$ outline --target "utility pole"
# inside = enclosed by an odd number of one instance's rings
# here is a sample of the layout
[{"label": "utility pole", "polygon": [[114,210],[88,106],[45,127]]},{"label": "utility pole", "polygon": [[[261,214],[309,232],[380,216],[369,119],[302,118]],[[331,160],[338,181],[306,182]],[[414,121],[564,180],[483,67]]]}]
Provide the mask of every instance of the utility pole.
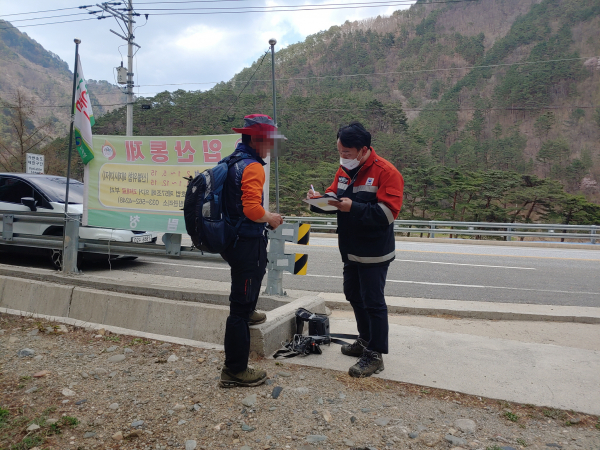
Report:
[{"label": "utility pole", "polygon": [[[272,38],[268,41],[271,48],[272,72],[272,80],[273,102],[273,119],[277,127],[276,97],[275,71],[274,47],[278,40]],[[275,168],[276,196],[276,213],[280,213],[279,190],[279,167],[278,162],[279,152],[278,150],[274,156]]]},{"label": "utility pole", "polygon": [[[114,8],[123,2],[117,1],[100,3],[95,5],[102,11],[90,11],[91,14],[98,15],[99,12],[103,14],[97,18],[102,19],[107,17],[105,14],[112,16],[116,19],[123,34],[117,32],[111,29],[110,31],[127,42],[128,46],[127,79],[126,89],[127,99],[126,132],[126,136],[133,136],[133,105],[134,101],[133,96],[133,89],[134,85],[133,78],[133,47],[142,48],[134,42],[135,37],[133,34],[133,24],[137,22],[132,17],[141,15],[133,11],[133,0],[126,0],[127,8]],[[127,12],[125,16],[122,11]]]},{"label": "utility pole", "polygon": [[128,62],[127,85],[127,106],[126,129],[126,136],[133,136],[133,77],[133,37],[133,9],[132,0],[129,0],[128,10]]}]

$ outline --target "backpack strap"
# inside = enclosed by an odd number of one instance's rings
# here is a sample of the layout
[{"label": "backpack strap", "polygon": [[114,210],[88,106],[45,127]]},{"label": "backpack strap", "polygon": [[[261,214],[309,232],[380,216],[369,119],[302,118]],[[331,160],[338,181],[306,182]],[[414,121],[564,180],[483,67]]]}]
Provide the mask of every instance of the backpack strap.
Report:
[{"label": "backpack strap", "polygon": [[358,335],[346,334],[345,334],[336,333],[328,335],[331,337],[330,341],[337,344],[342,345],[347,345],[351,344],[341,339],[337,339],[337,338],[350,339],[356,340],[359,336]]}]

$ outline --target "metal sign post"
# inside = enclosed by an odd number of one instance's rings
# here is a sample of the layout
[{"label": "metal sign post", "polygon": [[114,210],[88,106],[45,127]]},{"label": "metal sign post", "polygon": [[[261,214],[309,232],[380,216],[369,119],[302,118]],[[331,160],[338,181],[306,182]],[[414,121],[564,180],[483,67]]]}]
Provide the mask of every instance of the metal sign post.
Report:
[{"label": "metal sign post", "polygon": [[268,269],[267,283],[265,294],[286,296],[287,295],[283,289],[283,272],[286,271],[298,275],[306,275],[308,254],[285,254],[285,241],[297,243],[303,245],[309,245],[310,225],[306,224],[292,223],[284,223],[275,230],[269,230],[269,251],[267,255],[268,259],[267,269]]}]

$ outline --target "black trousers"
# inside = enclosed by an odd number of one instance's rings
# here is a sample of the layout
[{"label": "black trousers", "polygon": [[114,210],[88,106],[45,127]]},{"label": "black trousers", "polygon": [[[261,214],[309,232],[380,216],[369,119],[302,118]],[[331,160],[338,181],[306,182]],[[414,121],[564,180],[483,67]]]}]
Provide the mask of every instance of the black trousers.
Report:
[{"label": "black trousers", "polygon": [[256,306],[260,291],[262,280],[265,274],[267,261],[266,250],[267,242],[266,237],[260,236],[253,238],[239,238],[220,255],[228,262],[231,269],[230,314],[227,319],[226,324],[224,344],[225,352],[225,364],[234,374],[247,369],[250,345],[249,319]]},{"label": "black trousers", "polygon": [[384,295],[384,291],[389,264],[373,266],[350,263],[345,263],[343,270],[343,287],[345,296],[352,306],[356,320],[360,338],[368,342],[367,349],[381,353],[388,354],[388,313]]}]

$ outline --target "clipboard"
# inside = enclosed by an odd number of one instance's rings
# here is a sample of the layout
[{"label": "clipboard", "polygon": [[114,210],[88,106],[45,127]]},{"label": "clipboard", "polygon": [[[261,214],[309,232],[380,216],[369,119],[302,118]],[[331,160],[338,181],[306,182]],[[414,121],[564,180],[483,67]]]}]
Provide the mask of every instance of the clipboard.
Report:
[{"label": "clipboard", "polygon": [[322,196],[309,199],[303,199],[303,202],[320,209],[324,211],[337,211],[338,209],[334,206],[329,205],[328,202],[329,200],[339,201],[337,195],[333,193],[327,193]]}]

